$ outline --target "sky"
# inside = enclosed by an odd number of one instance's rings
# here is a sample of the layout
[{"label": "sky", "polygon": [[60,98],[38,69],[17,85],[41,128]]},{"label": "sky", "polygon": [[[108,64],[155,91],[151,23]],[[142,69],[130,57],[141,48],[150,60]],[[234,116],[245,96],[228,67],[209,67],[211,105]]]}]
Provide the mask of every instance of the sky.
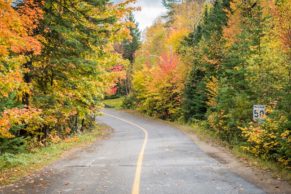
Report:
[{"label": "sky", "polygon": [[[162,0],[137,0],[137,3],[136,1],[135,6],[137,6],[141,8],[141,11],[136,12],[134,13],[136,21],[138,22],[140,30],[143,31],[148,27],[151,26],[158,17],[166,13],[166,10],[162,4]],[[123,0],[113,0],[116,2],[120,2]]]}]

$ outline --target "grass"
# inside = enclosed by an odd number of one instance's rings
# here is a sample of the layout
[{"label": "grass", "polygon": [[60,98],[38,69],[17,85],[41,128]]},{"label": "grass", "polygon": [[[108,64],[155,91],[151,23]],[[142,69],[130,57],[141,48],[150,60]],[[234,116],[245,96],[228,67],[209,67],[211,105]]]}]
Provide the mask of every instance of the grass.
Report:
[{"label": "grass", "polygon": [[63,154],[77,147],[84,147],[94,142],[98,138],[102,137],[108,133],[105,126],[97,125],[92,131],[78,135],[74,136],[59,143],[49,145],[49,146],[36,149],[32,154],[32,152],[22,153],[14,155],[10,154],[5,154],[0,157],[0,186],[6,185],[14,182],[32,173],[37,171],[59,159],[63,156]]},{"label": "grass", "polygon": [[122,109],[122,105],[123,103],[124,97],[120,97],[120,98],[111,99],[107,99],[102,102],[104,103],[106,107],[118,109]]}]

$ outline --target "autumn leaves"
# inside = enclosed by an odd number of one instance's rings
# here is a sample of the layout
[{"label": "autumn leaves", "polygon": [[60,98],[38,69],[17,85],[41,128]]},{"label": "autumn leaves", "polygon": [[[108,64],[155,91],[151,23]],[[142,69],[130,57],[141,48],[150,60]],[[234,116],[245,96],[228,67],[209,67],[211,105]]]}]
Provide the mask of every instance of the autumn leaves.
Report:
[{"label": "autumn leaves", "polygon": [[[133,107],[150,115],[164,119],[191,122],[203,122],[208,130],[212,130],[223,140],[234,145],[242,146],[244,150],[260,157],[278,162],[286,166],[290,166],[291,159],[290,98],[290,50],[290,21],[291,11],[290,1],[264,1],[218,0],[212,3],[185,2],[178,5],[174,4],[166,6],[169,10],[168,15],[158,20],[155,24],[147,30],[145,41],[136,55],[135,66],[133,77],[133,90],[131,95],[125,102]],[[262,125],[252,121],[252,108],[254,104],[263,104],[267,106],[267,117]]]},{"label": "autumn leaves", "polygon": [[73,133],[87,129],[94,123],[94,116],[102,106],[101,100],[108,85],[109,76],[107,70],[114,65],[125,61],[114,51],[113,44],[129,38],[129,27],[133,25],[124,19],[133,9],[128,4],[133,1],[128,1],[118,4],[113,4],[108,1],[69,1],[59,0],[55,1],[49,0],[45,1],[27,0],[16,2],[0,0],[0,126],[0,149],[2,153],[1,142],[14,141],[25,139],[34,139],[41,141],[49,142],[50,132],[64,138]]}]

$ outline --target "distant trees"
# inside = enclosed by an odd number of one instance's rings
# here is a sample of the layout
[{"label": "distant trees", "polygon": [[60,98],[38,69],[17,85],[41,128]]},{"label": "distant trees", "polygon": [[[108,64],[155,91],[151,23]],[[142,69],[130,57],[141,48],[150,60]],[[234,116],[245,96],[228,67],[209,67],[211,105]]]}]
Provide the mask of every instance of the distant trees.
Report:
[{"label": "distant trees", "polygon": [[122,46],[121,44],[122,50],[122,54],[123,58],[129,60],[129,65],[127,68],[125,84],[127,96],[130,92],[132,87],[132,76],[134,61],[136,52],[139,48],[141,43],[141,32],[139,31],[138,24],[135,20],[133,14],[130,14],[128,18],[128,19],[134,26],[129,27],[131,38],[132,39],[123,41]]},{"label": "distant trees", "polygon": [[[183,83],[186,75],[187,69],[186,62],[178,56],[178,52],[181,40],[190,32],[191,26],[193,27],[193,21],[187,19],[194,18],[194,15],[200,15],[195,11],[199,10],[200,5],[194,2],[191,2],[186,5],[182,4],[172,5],[167,7],[169,11],[173,11],[173,15],[168,15],[167,21],[172,20],[171,23],[164,24],[164,19],[157,20],[155,24],[146,31],[145,40],[137,52],[134,65],[133,78],[133,84],[131,93],[124,103],[126,107],[134,107],[150,115],[159,117],[160,118],[173,120],[181,118],[182,114],[181,110],[182,106],[182,97],[184,85]],[[178,14],[174,14],[174,10],[179,10]]]}]

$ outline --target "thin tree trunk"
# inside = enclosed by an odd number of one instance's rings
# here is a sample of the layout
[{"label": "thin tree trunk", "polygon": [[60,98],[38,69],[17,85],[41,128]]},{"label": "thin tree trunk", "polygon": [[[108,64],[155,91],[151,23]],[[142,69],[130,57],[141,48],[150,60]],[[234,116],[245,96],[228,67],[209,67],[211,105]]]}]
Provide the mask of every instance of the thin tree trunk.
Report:
[{"label": "thin tree trunk", "polygon": [[[30,104],[29,99],[30,97],[28,93],[26,92],[25,92],[22,99],[22,102],[27,108]],[[31,76],[30,72],[26,72],[24,75],[24,82],[28,84],[31,83]],[[31,70],[32,66],[32,60],[28,61],[28,62],[24,64],[24,68],[29,69],[27,70]]]}]

